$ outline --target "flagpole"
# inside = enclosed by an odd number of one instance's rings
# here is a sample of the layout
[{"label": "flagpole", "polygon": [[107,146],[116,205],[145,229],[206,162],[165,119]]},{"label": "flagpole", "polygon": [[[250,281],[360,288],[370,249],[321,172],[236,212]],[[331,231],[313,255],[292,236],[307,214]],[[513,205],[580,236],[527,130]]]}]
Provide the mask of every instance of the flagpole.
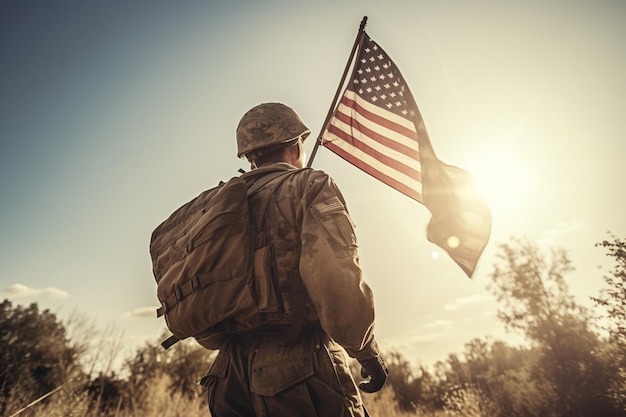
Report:
[{"label": "flagpole", "polygon": [[353,61],[357,48],[361,44],[364,31],[367,21],[367,16],[364,16],[360,24],[357,36],[351,51],[349,58],[332,102],[313,149],[307,164],[307,167],[311,167],[321,142],[323,133],[333,113],[340,94],[349,70]]}]

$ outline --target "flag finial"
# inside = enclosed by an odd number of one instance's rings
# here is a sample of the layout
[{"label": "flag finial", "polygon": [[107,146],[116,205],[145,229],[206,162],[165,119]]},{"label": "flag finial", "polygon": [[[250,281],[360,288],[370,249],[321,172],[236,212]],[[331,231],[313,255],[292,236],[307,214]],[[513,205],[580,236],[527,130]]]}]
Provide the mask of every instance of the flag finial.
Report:
[{"label": "flag finial", "polygon": [[364,31],[365,27],[366,26],[368,17],[366,16],[364,16],[360,24],[359,31]]}]

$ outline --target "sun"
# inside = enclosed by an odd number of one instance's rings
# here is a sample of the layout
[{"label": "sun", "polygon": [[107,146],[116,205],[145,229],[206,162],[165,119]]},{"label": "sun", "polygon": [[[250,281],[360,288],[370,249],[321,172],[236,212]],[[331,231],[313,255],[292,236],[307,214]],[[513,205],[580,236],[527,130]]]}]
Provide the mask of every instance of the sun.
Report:
[{"label": "sun", "polygon": [[482,194],[494,212],[504,212],[516,209],[527,199],[530,182],[527,169],[515,155],[504,151],[496,151],[481,155],[477,158],[468,166],[468,170],[473,174],[476,188],[478,192]]}]

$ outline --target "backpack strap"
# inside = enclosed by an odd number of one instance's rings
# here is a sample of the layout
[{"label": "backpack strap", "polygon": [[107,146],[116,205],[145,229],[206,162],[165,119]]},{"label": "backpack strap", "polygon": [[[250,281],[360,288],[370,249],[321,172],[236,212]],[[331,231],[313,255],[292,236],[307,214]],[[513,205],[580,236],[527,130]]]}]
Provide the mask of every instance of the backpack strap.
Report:
[{"label": "backpack strap", "polygon": [[[300,337],[305,321],[305,310],[306,290],[303,284],[300,274],[298,270],[291,270],[287,272],[290,283],[292,297],[293,321],[291,325],[285,345],[291,345],[296,343]],[[275,175],[268,175],[264,178],[271,177],[266,181],[258,181],[263,183],[257,187],[258,183],[255,183],[252,188],[254,189],[249,195],[256,191],[276,178],[280,178],[275,184],[272,184],[272,188],[269,194],[265,198],[262,203],[262,207],[258,214],[255,224],[262,228],[262,225],[266,211],[272,196],[276,190],[289,176],[288,174],[293,174],[296,170],[292,170],[285,172],[271,173]]]},{"label": "backpack strap", "polygon": [[305,310],[306,290],[303,284],[300,274],[298,270],[292,270],[288,272],[289,279],[291,282],[292,303],[293,315],[293,319],[286,344],[287,345],[292,345],[296,343],[300,337],[305,321]]},{"label": "backpack strap", "polygon": [[178,336],[172,335],[167,338],[167,339],[162,342],[161,341],[161,346],[166,350],[168,349],[175,344],[181,340],[177,337]]},{"label": "backpack strap", "polygon": [[[267,184],[273,180],[283,175],[287,176],[287,174],[293,173],[293,170],[283,171],[278,171],[270,172],[265,175],[261,176],[253,181],[252,182],[248,189],[248,196],[254,193]],[[247,178],[243,177],[247,183]]]},{"label": "backpack strap", "polygon": [[272,196],[277,189],[290,175],[303,169],[295,169],[297,170],[279,171],[274,171],[263,176],[253,183],[248,190],[248,197],[277,178],[280,178],[273,186],[269,194],[264,199],[262,202],[261,210],[259,210],[253,224],[262,229],[262,225],[265,214],[266,211]]}]

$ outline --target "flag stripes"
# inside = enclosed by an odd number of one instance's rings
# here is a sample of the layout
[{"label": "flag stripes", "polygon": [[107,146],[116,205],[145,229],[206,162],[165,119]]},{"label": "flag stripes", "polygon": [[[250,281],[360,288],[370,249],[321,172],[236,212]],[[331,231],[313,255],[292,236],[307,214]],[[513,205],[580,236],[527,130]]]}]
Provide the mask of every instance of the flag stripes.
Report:
[{"label": "flag stripes", "polygon": [[385,110],[370,104],[352,91],[347,90],[323,137],[323,145],[354,165],[392,187],[421,203],[421,177],[417,136],[414,126],[405,119]]},{"label": "flag stripes", "polygon": [[412,188],[405,183],[398,180],[382,171],[388,171],[384,168],[387,166],[382,166],[374,161],[369,156],[353,150],[349,153],[345,148],[345,146],[336,146],[333,144],[326,144],[325,146],[336,154],[352,164],[358,168],[371,175],[400,192],[417,201],[421,201],[423,197],[421,193],[421,183],[416,183],[415,187]]},{"label": "flag stripes", "polygon": [[[350,101],[344,96],[339,106],[339,109],[335,116],[338,120],[347,124],[384,146],[419,161],[419,155],[417,138],[415,130],[408,130],[402,133],[392,128],[397,126],[388,126],[390,121],[384,120],[378,121],[379,117],[376,114],[367,112],[363,107],[358,104],[358,99],[354,101]],[[404,143],[406,138],[415,137],[410,143]],[[349,138],[349,134],[346,130],[344,139]],[[391,128],[388,132],[386,128]],[[388,122],[384,124],[380,122]]]}]

